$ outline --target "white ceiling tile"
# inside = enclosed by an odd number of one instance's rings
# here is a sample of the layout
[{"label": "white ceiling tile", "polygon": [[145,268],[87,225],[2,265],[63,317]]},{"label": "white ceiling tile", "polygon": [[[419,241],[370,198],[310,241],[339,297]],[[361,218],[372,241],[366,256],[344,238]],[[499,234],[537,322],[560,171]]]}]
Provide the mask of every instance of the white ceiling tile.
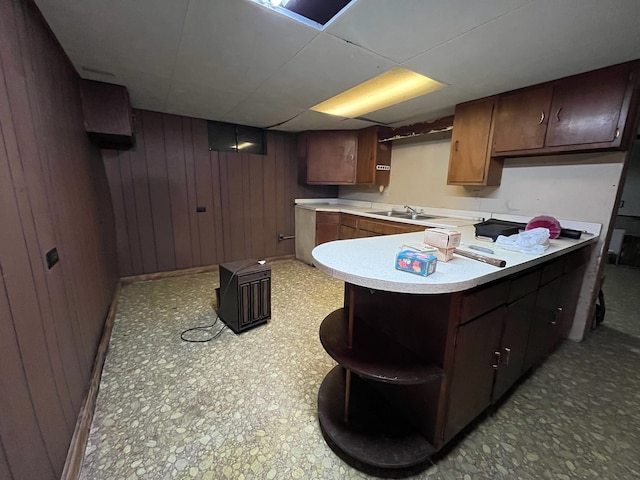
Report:
[{"label": "white ceiling tile", "polygon": [[220,119],[226,122],[263,128],[272,128],[277,130],[279,125],[285,123],[306,110],[300,108],[285,106],[279,103],[244,101],[237,105]]},{"label": "white ceiling tile", "polygon": [[374,123],[356,119],[346,119],[341,117],[333,116],[309,110],[305,110],[300,115],[281,125],[275,128],[275,130],[297,132],[309,130],[314,130],[325,129],[329,130],[358,129],[373,125]]},{"label": "white ceiling tile", "polygon": [[638,15],[628,16],[633,4],[637,5],[637,0],[622,0],[617,2],[622,9],[612,8],[611,3],[594,0],[567,0],[560,2],[553,0],[538,0],[406,62],[407,67],[473,93],[476,98],[506,91],[618,63],[640,57],[640,29],[636,28]]},{"label": "white ceiling tile", "polygon": [[478,2],[472,2],[468,0],[404,0],[400,1],[378,0],[359,0],[329,26],[325,31],[383,56],[396,62],[400,63],[521,6],[531,0],[486,0]]},{"label": "white ceiling tile", "polygon": [[273,102],[280,102],[284,105],[308,108],[381,73],[392,67],[393,63],[377,55],[329,35],[321,33],[276,73],[262,84],[260,88],[252,93],[250,100],[264,99]]},{"label": "white ceiling tile", "polygon": [[276,72],[301,49],[318,34],[317,30],[247,0],[226,1],[222,0],[191,0],[186,18],[184,30],[174,72],[175,78],[188,82],[197,79],[206,79],[214,89],[222,86],[224,90],[243,92],[245,96]]},{"label": "white ceiling tile", "polygon": [[[164,98],[168,89],[189,0],[113,0],[108,2],[99,0],[37,0],[37,4],[61,44],[81,76],[88,78],[91,74],[83,70],[82,66],[109,72],[119,79],[132,77],[130,72],[138,72],[137,78],[142,78],[147,86],[156,90],[158,97]],[[95,73],[91,78],[109,82],[108,76],[96,78]],[[126,84],[136,97],[136,87]]]}]

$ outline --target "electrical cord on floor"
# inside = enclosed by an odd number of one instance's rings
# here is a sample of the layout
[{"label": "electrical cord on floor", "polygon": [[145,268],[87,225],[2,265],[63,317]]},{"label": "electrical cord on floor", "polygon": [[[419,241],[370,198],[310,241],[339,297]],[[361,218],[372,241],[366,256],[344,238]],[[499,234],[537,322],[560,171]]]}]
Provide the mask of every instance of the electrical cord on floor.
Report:
[{"label": "electrical cord on floor", "polygon": [[217,314],[216,319],[212,324],[200,326],[189,328],[183,331],[180,335],[181,340],[191,343],[204,343],[219,338],[220,336],[227,327],[228,326],[224,325],[214,334],[212,334],[208,337],[203,339],[189,339],[184,336],[189,332],[203,330],[201,331],[206,331],[212,328],[217,324],[220,318]]},{"label": "electrical cord on floor", "polygon": [[[189,332],[202,330],[202,332],[214,327],[221,319],[220,317],[216,312],[216,318],[212,324],[194,327],[189,328],[183,331],[180,335],[181,340],[191,343],[205,343],[218,338],[227,329],[227,325],[223,325],[217,332],[204,339],[193,339],[185,338],[185,334]],[[220,296],[220,304],[222,305],[233,278],[242,270],[250,266],[254,265],[254,261],[242,265],[234,271],[233,271]],[[219,308],[220,308],[220,305],[215,305]]]}]

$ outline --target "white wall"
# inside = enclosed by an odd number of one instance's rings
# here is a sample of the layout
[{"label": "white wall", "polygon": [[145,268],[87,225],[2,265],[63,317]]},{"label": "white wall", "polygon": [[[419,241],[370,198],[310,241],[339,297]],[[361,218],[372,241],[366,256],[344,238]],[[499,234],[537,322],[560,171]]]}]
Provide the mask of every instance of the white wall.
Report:
[{"label": "white wall", "polygon": [[602,234],[586,275],[573,328],[569,337],[575,340],[581,340],[592,304],[592,296],[599,274],[603,248],[614,209],[616,197],[626,153],[620,152],[573,154],[559,156],[506,159],[503,171],[502,181],[500,187],[463,187],[446,185],[450,140],[393,145],[390,184],[382,194],[376,189],[365,187],[340,187],[340,198],[422,206],[534,216],[543,214],[552,215],[559,219],[584,221],[603,224]]}]

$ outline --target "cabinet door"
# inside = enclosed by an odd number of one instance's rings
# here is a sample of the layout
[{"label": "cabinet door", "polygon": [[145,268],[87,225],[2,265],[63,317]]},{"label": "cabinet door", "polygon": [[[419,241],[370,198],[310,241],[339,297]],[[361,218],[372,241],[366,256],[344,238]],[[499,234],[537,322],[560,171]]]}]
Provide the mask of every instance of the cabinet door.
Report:
[{"label": "cabinet door", "polygon": [[551,102],[553,88],[550,84],[541,87],[528,89],[509,94],[501,95],[497,103],[495,126],[493,141],[493,153],[542,148],[545,143],[545,135]]},{"label": "cabinet door", "polygon": [[583,145],[593,143],[614,142],[622,133],[619,129],[619,123],[622,106],[625,97],[631,68],[626,64],[565,79],[557,82],[554,88],[553,100],[546,142],[546,146]]},{"label": "cabinet door", "polygon": [[457,185],[499,185],[501,177],[502,164],[499,160],[491,158],[490,153],[493,125],[492,121],[495,97],[491,97],[481,100],[457,105],[455,109],[454,123],[451,144],[451,148],[447,183]]},{"label": "cabinet door", "polygon": [[457,333],[454,364],[451,376],[447,420],[445,428],[445,442],[450,439],[483,411],[491,402],[491,395],[495,371],[498,366],[498,349],[505,311],[505,307],[501,307],[459,327]]},{"label": "cabinet door", "polygon": [[91,140],[101,148],[125,148],[135,144],[133,118],[127,87],[89,80],[81,80],[80,85],[85,128]]},{"label": "cabinet door", "polygon": [[525,357],[524,371],[539,363],[549,354],[561,339],[562,309],[560,302],[563,285],[564,277],[561,276],[541,287],[538,291],[527,349]]},{"label": "cabinet door", "polygon": [[503,332],[500,349],[500,362],[492,395],[492,402],[497,401],[515,382],[523,372],[525,355],[532,321],[536,297],[536,292],[534,291],[509,305],[506,311]]},{"label": "cabinet door", "polygon": [[330,241],[339,240],[339,231],[340,227],[339,223],[340,217],[340,213],[334,212],[316,212],[316,239],[315,244],[319,245]]},{"label": "cabinet door", "polygon": [[353,227],[351,227],[347,225],[342,225],[341,223],[339,230],[339,239],[351,239],[356,238],[357,232],[357,230]]},{"label": "cabinet door", "polygon": [[356,165],[357,131],[317,131],[309,133],[307,139],[307,183],[314,184],[356,184]]}]

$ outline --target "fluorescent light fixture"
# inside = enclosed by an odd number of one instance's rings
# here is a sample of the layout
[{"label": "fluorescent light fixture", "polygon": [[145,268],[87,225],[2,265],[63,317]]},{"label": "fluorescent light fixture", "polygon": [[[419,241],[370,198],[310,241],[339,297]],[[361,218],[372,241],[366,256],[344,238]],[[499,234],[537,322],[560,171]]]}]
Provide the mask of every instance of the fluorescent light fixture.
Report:
[{"label": "fluorescent light fixture", "polygon": [[310,109],[323,113],[351,118],[356,118],[370,112],[378,110],[437,90],[447,85],[401,67],[394,67],[386,72],[314,106]]}]

